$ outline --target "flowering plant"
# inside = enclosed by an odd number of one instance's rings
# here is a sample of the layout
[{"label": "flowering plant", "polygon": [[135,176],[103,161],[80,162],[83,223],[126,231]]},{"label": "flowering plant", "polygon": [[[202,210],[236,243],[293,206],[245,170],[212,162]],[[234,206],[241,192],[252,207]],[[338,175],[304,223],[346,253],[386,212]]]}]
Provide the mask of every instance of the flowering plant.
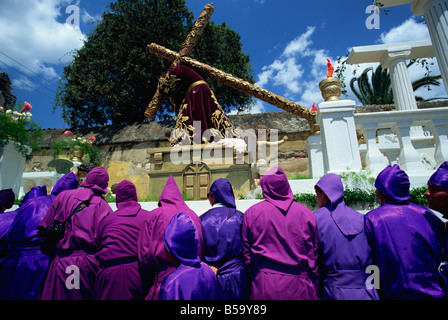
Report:
[{"label": "flowering plant", "polygon": [[[40,125],[31,120],[32,115],[29,111],[33,108],[29,102],[24,102],[24,107],[22,107],[20,112],[12,109],[5,110],[0,106],[0,148],[2,148],[10,141],[16,142],[15,146],[20,153],[27,159],[30,159],[31,155],[28,155],[27,146],[34,150],[39,150],[45,133],[41,129]],[[20,108],[20,105],[16,105],[14,109]]]},{"label": "flowering plant", "polygon": [[83,151],[83,162],[90,162],[97,166],[99,166],[101,162],[101,157],[99,149],[92,144],[97,140],[93,135],[87,139],[83,138],[80,136],[75,136],[70,130],[65,130],[63,138],[55,140],[52,146],[54,158],[61,152],[61,150],[69,148],[70,149],[77,147],[81,148]]}]

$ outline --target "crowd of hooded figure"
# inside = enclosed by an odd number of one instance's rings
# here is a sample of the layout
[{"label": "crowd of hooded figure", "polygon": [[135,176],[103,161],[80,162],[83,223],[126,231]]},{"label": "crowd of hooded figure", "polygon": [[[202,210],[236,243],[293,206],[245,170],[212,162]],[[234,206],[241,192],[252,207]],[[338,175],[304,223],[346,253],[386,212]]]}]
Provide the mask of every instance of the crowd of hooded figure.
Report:
[{"label": "crowd of hooded figure", "polygon": [[[280,167],[271,168],[259,181],[265,199],[250,207],[244,214],[237,209],[231,183],[225,179],[218,179],[211,185],[208,196],[212,208],[199,216],[187,206],[174,179],[170,176],[162,192],[156,209],[148,212],[138,203],[136,185],[124,179],[116,188],[116,211],[103,199],[108,190],[109,175],[102,166],[91,169],[82,183],[72,171],[63,176],[47,195],[46,187],[37,186],[28,191],[16,211],[6,211],[14,204],[14,193],[10,190],[0,190],[0,234],[1,240],[0,299],[29,299],[170,300],[217,299],[234,300],[348,299],[359,300],[396,299],[443,299],[447,293],[445,258],[447,240],[444,221],[429,209],[436,210],[448,219],[448,162],[444,162],[432,175],[428,182],[428,208],[411,203],[409,177],[398,165],[388,166],[377,176],[375,184],[379,207],[365,214],[353,210],[344,203],[344,188],[340,176],[331,173],[325,175],[315,184],[316,198],[319,209],[314,212],[294,200],[287,177]],[[375,266],[378,273],[374,283],[370,282],[369,266]]]}]

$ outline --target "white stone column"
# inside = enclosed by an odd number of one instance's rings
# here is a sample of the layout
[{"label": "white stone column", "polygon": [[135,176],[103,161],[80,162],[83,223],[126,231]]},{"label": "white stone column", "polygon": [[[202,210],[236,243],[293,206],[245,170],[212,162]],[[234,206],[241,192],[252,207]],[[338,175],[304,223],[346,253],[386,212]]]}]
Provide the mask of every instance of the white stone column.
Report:
[{"label": "white stone column", "polygon": [[309,167],[309,171],[311,178],[316,179],[322,177],[325,173],[324,169],[324,165],[322,145],[321,136],[317,135],[318,136],[311,136],[306,140],[305,147],[307,151],[308,155]]},{"label": "white stone column", "polygon": [[438,63],[447,94],[448,92],[448,0],[414,0],[411,9],[416,16],[424,15],[426,19],[426,22]]},{"label": "white stone column", "polygon": [[354,119],[355,102],[351,100],[340,100],[319,103],[316,121],[320,125],[324,163],[324,169],[325,173],[332,172],[334,173],[346,171],[357,171],[362,170],[362,166],[361,162]]},{"label": "white stone column", "polygon": [[[412,83],[406,63],[406,59],[410,56],[412,50],[400,50],[398,51],[389,51],[382,62],[384,68],[388,67],[391,81],[395,105],[397,110],[416,110],[418,109],[414,91],[412,85]],[[411,127],[411,137],[422,137],[424,136],[422,127]]]}]

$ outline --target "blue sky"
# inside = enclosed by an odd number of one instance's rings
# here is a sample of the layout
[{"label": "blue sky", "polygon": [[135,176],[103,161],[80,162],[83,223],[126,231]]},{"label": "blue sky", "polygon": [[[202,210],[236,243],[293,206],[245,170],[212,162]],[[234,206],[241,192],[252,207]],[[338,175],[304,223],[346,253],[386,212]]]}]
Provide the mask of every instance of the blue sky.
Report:
[{"label": "blue sky", "polygon": [[[372,0],[314,1],[280,0],[214,0],[215,11],[211,20],[218,24],[225,22],[242,37],[243,51],[249,55],[257,85],[305,106],[311,108],[313,103],[318,104],[323,101],[317,85],[327,75],[326,58],[330,59],[336,67],[336,58],[348,54],[351,47],[386,43],[429,39],[426,25],[420,22],[421,18],[413,16],[409,5],[394,7],[386,14],[381,13],[379,17],[379,29],[368,29],[365,23],[372,13],[366,13],[367,7],[372,4]],[[44,128],[67,128],[58,109],[52,113],[57,82],[62,75],[63,66],[71,61],[71,52],[81,47],[86,36],[110,1],[102,0],[1,0],[0,5],[0,71],[7,71],[13,83],[13,93],[19,101],[28,101],[33,105],[33,119]],[[204,6],[213,0],[186,0],[187,6],[197,19]],[[258,100],[251,112],[273,112],[281,110]],[[426,97],[447,96],[442,86],[429,91],[424,89],[418,94]],[[347,67],[346,76],[349,80],[355,69],[359,75],[368,65]],[[410,70],[412,80],[423,75],[425,71],[417,65]],[[432,74],[439,74],[437,63],[433,58]],[[79,10],[79,27],[74,18]],[[349,99],[357,100],[349,90]]]}]

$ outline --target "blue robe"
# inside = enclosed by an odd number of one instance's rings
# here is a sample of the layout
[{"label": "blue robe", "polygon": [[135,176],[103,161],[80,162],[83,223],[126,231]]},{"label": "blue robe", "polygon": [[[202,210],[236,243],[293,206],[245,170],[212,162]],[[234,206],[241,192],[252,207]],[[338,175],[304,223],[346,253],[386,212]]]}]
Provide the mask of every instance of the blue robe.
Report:
[{"label": "blue robe", "polygon": [[386,167],[378,176],[374,186],[391,200],[384,205],[367,213],[365,217],[365,231],[370,245],[372,249],[373,263],[379,267],[380,275],[380,287],[379,291],[381,299],[420,299],[441,298],[445,296],[444,290],[441,286],[441,279],[437,269],[442,259],[444,232],[443,222],[429,210],[423,207],[409,202],[410,198],[409,189],[409,179],[404,171],[397,165]]},{"label": "blue robe", "polygon": [[214,271],[206,264],[202,261],[198,255],[199,239],[197,228],[187,213],[179,212],[171,219],[164,232],[164,243],[167,251],[180,265],[163,280],[160,290],[159,300],[213,300],[217,298],[217,284]]},{"label": "blue robe", "polygon": [[209,192],[215,196],[219,204],[200,216],[203,234],[205,253],[204,259],[206,263],[218,269],[217,278],[220,294],[220,298],[226,300],[246,300],[250,298],[250,279],[244,263],[242,259],[242,229],[243,213],[236,208],[233,191],[230,183],[225,179],[217,179],[212,185]]},{"label": "blue robe", "polygon": [[44,188],[45,192],[37,197],[33,197],[29,192],[24,198],[9,231],[7,235],[7,242],[10,252],[5,260],[4,267],[0,273],[0,299],[21,300],[32,300],[36,299],[41,288],[49,263],[49,257],[41,252],[40,247],[40,240],[37,234],[37,227],[46,213],[56,195],[65,190],[77,188],[78,182],[76,175],[72,173],[68,173],[59,180],[54,187],[50,195],[46,196],[46,187],[36,187],[39,188]]}]

